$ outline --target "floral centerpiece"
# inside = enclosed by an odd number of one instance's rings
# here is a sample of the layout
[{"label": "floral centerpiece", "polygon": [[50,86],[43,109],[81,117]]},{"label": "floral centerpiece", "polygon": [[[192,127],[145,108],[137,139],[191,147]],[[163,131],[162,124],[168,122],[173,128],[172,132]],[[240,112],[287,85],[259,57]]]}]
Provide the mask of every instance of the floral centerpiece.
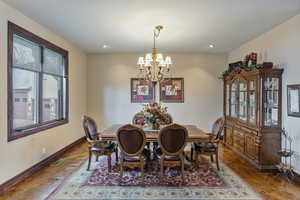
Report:
[{"label": "floral centerpiece", "polygon": [[167,107],[162,106],[160,103],[155,102],[151,102],[151,103],[143,105],[143,109],[144,119],[143,124],[148,124],[152,129],[157,130],[160,128],[161,123],[164,123],[166,119],[165,120],[165,115],[167,112]]}]

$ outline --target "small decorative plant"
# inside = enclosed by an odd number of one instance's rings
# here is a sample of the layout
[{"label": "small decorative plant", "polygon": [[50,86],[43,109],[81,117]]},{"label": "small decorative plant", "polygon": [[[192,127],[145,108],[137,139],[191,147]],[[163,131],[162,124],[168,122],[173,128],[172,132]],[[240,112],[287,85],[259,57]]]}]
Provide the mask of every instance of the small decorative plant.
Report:
[{"label": "small decorative plant", "polygon": [[155,102],[151,102],[151,103],[143,105],[143,109],[144,119],[143,124],[147,124],[150,126],[152,126],[152,129],[157,130],[160,128],[160,124],[166,120],[165,117],[166,112],[167,114],[167,107],[162,106],[160,103]]}]

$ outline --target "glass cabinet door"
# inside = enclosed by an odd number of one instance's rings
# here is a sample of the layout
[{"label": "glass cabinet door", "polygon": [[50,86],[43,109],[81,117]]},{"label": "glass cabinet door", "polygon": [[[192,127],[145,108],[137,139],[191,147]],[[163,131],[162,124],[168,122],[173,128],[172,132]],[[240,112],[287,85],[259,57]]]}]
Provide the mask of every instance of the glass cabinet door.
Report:
[{"label": "glass cabinet door", "polygon": [[225,101],[226,105],[225,109],[226,109],[225,115],[228,116],[229,116],[230,104],[230,85],[228,84],[226,84],[226,100]]},{"label": "glass cabinet door", "polygon": [[264,80],[264,125],[267,126],[275,126],[279,124],[279,117],[278,113],[279,107],[279,78],[269,77],[265,79]]},{"label": "glass cabinet door", "polygon": [[239,82],[239,119],[246,121],[247,119],[247,84],[241,80]]},{"label": "glass cabinet door", "polygon": [[235,83],[232,83],[231,88],[231,96],[230,100],[231,104],[230,103],[231,109],[230,109],[231,111],[231,117],[237,117],[237,96],[238,86],[237,82],[233,82]]},{"label": "glass cabinet door", "polygon": [[254,80],[250,80],[248,83],[249,93],[249,111],[248,109],[249,115],[249,123],[256,124],[256,82]]}]

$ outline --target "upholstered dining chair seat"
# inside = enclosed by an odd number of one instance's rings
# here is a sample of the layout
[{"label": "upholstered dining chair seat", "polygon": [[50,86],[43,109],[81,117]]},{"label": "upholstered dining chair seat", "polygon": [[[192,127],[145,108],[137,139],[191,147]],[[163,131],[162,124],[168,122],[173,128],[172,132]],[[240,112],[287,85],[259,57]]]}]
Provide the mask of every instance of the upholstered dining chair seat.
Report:
[{"label": "upholstered dining chair seat", "polygon": [[216,146],[211,143],[193,143],[192,145],[192,149],[193,147],[196,151],[205,152],[215,152],[217,150]]},{"label": "upholstered dining chair seat", "polygon": [[[124,156],[124,161],[129,162],[138,162],[139,160],[139,156],[130,157],[125,155]],[[142,153],[143,158],[146,159],[150,157],[150,151],[148,149],[144,149]]]},{"label": "upholstered dining chair seat", "polygon": [[[167,161],[180,161],[180,157],[178,156],[173,156],[165,155],[165,156],[164,160]],[[161,159],[162,157],[163,152],[162,152],[161,148],[158,147],[155,151],[155,155],[156,154],[158,159]]]},{"label": "upholstered dining chair seat", "polygon": [[104,143],[101,144],[104,146],[100,147],[102,146],[95,146],[91,147],[91,151],[94,152],[100,152],[104,150],[111,152],[114,152],[115,151],[117,146],[116,143],[111,142],[107,142],[107,143],[102,144]]}]

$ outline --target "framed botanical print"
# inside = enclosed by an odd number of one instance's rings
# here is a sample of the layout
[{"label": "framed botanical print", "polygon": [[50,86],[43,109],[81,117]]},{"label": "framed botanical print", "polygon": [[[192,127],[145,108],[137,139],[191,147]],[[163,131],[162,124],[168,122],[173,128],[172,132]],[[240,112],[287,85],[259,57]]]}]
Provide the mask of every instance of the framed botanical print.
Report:
[{"label": "framed botanical print", "polygon": [[184,101],[184,79],[182,78],[172,78],[164,80],[160,84],[160,101],[165,102],[183,103]]},{"label": "framed botanical print", "polygon": [[298,85],[288,85],[287,88],[287,103],[288,109],[287,107],[288,115],[288,116],[299,117],[300,117],[300,84]]},{"label": "framed botanical print", "polygon": [[155,101],[155,88],[153,84],[154,83],[148,82],[148,81],[136,78],[131,78],[131,102],[134,103],[142,103]]}]

